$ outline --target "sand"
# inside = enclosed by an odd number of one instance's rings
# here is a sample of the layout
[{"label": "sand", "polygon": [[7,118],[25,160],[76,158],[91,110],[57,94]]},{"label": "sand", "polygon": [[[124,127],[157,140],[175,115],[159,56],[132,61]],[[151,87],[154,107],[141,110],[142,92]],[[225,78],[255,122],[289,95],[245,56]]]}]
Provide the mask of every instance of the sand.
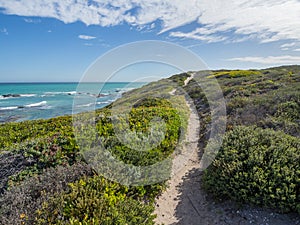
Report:
[{"label": "sand", "polygon": [[[175,224],[190,225],[209,225],[214,224],[218,225],[233,224],[251,224],[274,225],[291,225],[300,224],[300,216],[297,214],[289,214],[285,215],[276,213],[271,210],[246,205],[242,206],[237,206],[233,201],[226,201],[221,203],[217,202],[205,192],[202,186],[201,179],[203,173],[200,169],[199,148],[198,144],[199,140],[199,119],[198,114],[191,102],[187,102],[191,112],[190,114],[185,143],[182,147],[182,154],[174,159],[171,178],[168,182],[168,187],[156,201],[155,215],[157,213],[156,224],[175,225]],[[185,86],[194,77],[192,76],[185,80]],[[175,94],[175,91],[171,91],[170,94]]]}]

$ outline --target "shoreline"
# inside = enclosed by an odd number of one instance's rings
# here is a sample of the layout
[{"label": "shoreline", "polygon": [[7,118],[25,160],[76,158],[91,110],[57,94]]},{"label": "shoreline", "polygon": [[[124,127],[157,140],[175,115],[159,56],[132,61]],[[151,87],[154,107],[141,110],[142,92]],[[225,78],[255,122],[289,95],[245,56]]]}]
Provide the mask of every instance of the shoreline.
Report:
[{"label": "shoreline", "polygon": [[[17,83],[19,84],[10,83],[0,84],[2,88],[0,94],[0,124],[4,124],[12,122],[17,122],[30,121],[42,119],[50,119],[62,116],[69,116],[74,114],[74,102],[78,97],[78,108],[75,109],[76,112],[86,112],[103,108],[122,97],[124,93],[130,92],[133,89],[139,88],[145,85],[145,82],[136,82],[132,84],[128,82],[110,82],[101,88],[101,93],[99,94],[97,90],[97,83],[83,83],[83,90],[78,90],[78,83],[71,83],[65,82],[63,83]],[[80,105],[80,102],[83,97],[84,105]]]}]

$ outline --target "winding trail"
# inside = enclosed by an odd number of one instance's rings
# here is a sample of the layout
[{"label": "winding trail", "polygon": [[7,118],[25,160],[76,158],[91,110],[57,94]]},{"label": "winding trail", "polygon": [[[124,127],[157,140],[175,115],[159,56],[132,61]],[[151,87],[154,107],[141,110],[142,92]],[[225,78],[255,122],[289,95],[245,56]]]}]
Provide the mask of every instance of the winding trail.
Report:
[{"label": "winding trail", "polygon": [[193,79],[195,74],[193,73],[192,72],[191,76],[188,77],[184,82],[184,86],[185,86]]},{"label": "winding trail", "polygon": [[[190,115],[185,140],[183,146],[179,149],[182,150],[181,154],[174,157],[171,178],[168,182],[168,187],[157,200],[154,213],[158,216],[155,220],[156,224],[173,225],[229,225],[233,224],[250,225],[254,224],[267,225],[300,225],[300,215],[295,213],[291,214],[280,214],[268,209],[246,205],[242,207],[231,201],[225,201],[221,203],[217,203],[207,194],[202,185],[201,180],[203,173],[200,169],[200,162],[199,151],[200,147],[198,147],[200,123],[198,113],[194,107],[193,102],[185,101],[190,110]],[[184,86],[194,77],[193,75],[185,80]],[[174,95],[177,90],[172,90],[169,94]]]},{"label": "winding trail", "polygon": [[[188,123],[187,132],[181,151],[182,151],[180,155],[173,160],[172,173],[171,179],[168,182],[168,187],[166,191],[157,199],[156,204],[156,208],[154,213],[157,214],[156,223],[159,224],[170,224],[177,223],[178,220],[175,215],[176,208],[180,200],[181,191],[179,190],[178,185],[183,182],[186,174],[190,171],[200,168],[200,161],[198,158],[198,152],[199,132],[200,126],[198,113],[194,106],[193,102],[189,101],[185,101],[190,110],[190,114]],[[185,80],[184,85],[185,87],[191,79],[195,76],[193,74]],[[170,94],[175,94],[175,90],[171,90]]]}]

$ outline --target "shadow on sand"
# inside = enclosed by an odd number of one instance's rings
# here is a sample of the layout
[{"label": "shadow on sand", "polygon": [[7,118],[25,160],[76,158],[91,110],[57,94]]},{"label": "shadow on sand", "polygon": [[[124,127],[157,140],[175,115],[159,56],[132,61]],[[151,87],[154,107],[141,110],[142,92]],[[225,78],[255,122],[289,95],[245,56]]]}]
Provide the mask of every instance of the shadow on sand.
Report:
[{"label": "shadow on sand", "polygon": [[280,214],[268,209],[264,209],[257,207],[247,206],[249,205],[239,206],[231,201],[217,202],[209,195],[205,191],[201,182],[201,180],[203,173],[198,169],[193,169],[186,174],[182,183],[177,186],[180,194],[179,199],[179,203],[176,208],[175,212],[175,216],[179,222],[171,225],[226,225],[233,225],[237,224],[246,225],[250,224],[271,225],[291,225],[300,224],[300,215],[295,213],[289,214]]}]

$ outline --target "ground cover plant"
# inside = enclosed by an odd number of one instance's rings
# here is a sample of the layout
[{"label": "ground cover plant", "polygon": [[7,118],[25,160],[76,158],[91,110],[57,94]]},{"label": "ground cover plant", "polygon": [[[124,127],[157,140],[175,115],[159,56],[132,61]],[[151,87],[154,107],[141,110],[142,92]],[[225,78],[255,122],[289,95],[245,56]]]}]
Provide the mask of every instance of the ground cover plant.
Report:
[{"label": "ground cover plant", "polygon": [[[9,123],[0,125],[1,141],[1,165],[7,165],[1,173],[0,224],[153,224],[153,206],[154,198],[161,192],[165,185],[163,181],[157,184],[141,186],[125,186],[107,180],[99,174],[95,168],[91,168],[87,165],[77,141],[74,131],[81,126],[74,126],[71,115],[46,120],[28,121],[17,123]],[[164,89],[163,94],[170,99],[153,96],[148,93],[141,99],[139,93],[134,92],[118,101],[128,104],[131,100],[132,107],[127,115],[126,120],[129,130],[138,134],[150,132],[152,120],[157,117],[162,118],[165,123],[165,133],[162,142],[155,146],[150,146],[152,150],[138,152],[123,144],[115,135],[115,131],[112,121],[112,105],[95,112],[95,125],[97,133],[95,137],[84,136],[85,142],[89,144],[89,148],[99,145],[99,140],[106,149],[117,158],[128,164],[139,166],[150,165],[160,161],[170,156],[179,142],[179,137],[183,135],[187,122],[187,109],[181,107],[178,111],[171,103],[171,98],[179,98],[174,101],[181,105],[184,99],[168,94],[169,89],[158,86]],[[90,113],[82,113],[80,117],[89,119]],[[89,133],[91,127],[85,127],[85,132]],[[150,84],[152,91],[155,84]],[[122,122],[119,129],[123,129]]]},{"label": "ground cover plant", "polygon": [[[190,72],[173,76],[126,93],[117,102],[94,112],[95,124],[83,126],[80,122],[73,124],[72,116],[64,116],[46,120],[26,121],[19,123],[0,124],[0,224],[154,224],[153,207],[155,198],[165,188],[165,182],[143,186],[125,186],[108,180],[98,173],[96,168],[88,166],[85,150],[98,146],[108,151],[117,159],[134,166],[146,166],[165,159],[173,154],[185,133],[188,119],[188,110],[184,97],[175,94],[185,91],[194,102],[200,118],[200,154],[207,141],[210,133],[211,116],[210,107],[203,91],[197,84],[197,75],[184,87],[184,80],[195,72]],[[225,97],[227,109],[227,125],[224,141],[216,158],[204,174],[203,183],[207,190],[218,200],[231,198],[239,203],[248,203],[274,209],[280,212],[300,212],[300,170],[299,166],[300,110],[300,66],[286,66],[259,70],[234,70],[204,71],[200,72],[209,80],[215,77],[218,81]],[[153,125],[158,117],[162,118],[165,123],[165,133],[161,142],[157,145],[146,142],[143,146],[138,144],[145,134],[149,134],[156,129]],[[116,137],[117,131],[137,134],[133,136],[127,136],[121,140]],[[120,123],[114,124],[116,112],[128,112],[119,118]],[[79,114],[83,121],[90,119],[91,113]],[[142,147],[152,150],[136,152],[135,148]],[[154,138],[160,139],[159,133]],[[132,143],[131,148],[125,143]],[[97,127],[94,134],[93,127]],[[168,169],[162,173],[169,173]]]},{"label": "ground cover plant", "polygon": [[[232,199],[239,203],[245,203],[267,207],[279,212],[300,212],[300,138],[300,66],[284,66],[262,70],[230,71],[224,70],[207,72],[207,78],[216,77],[223,91],[227,107],[227,129],[223,144],[215,160],[205,172],[203,179],[204,186],[217,200]],[[185,89],[191,93],[200,115],[205,123],[202,127],[202,143],[205,143],[210,131],[210,120],[209,107],[202,92],[192,81]]]}]

